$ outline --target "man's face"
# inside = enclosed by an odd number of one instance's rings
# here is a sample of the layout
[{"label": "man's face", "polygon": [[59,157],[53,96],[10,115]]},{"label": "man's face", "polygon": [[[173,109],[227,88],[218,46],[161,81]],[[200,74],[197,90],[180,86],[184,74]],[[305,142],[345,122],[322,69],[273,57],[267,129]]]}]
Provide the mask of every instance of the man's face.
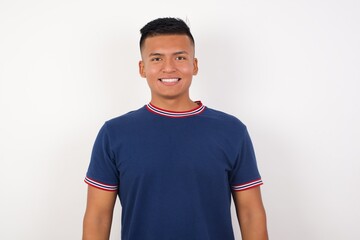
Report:
[{"label": "man's face", "polygon": [[197,60],[194,56],[194,47],[188,36],[184,35],[161,35],[152,37],[146,38],[141,51],[142,61],[139,62],[139,69],[140,75],[144,78],[146,78],[151,91],[153,103],[169,99],[182,100],[189,100],[189,87],[190,87],[193,75],[196,75],[198,70]]}]

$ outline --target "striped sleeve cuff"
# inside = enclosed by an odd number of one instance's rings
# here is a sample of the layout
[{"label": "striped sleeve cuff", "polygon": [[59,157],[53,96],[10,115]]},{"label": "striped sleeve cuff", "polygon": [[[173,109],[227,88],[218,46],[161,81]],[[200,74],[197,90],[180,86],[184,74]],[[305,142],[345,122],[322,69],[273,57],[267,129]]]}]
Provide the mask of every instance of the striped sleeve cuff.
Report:
[{"label": "striped sleeve cuff", "polygon": [[260,179],[255,180],[250,182],[248,182],[244,184],[236,185],[232,185],[231,187],[233,191],[241,191],[249,189],[255,187],[259,186],[263,184],[263,181]]},{"label": "striped sleeve cuff", "polygon": [[102,183],[96,181],[88,177],[85,177],[84,182],[91,186],[102,190],[111,191],[117,191],[118,187],[117,185],[109,185]]}]

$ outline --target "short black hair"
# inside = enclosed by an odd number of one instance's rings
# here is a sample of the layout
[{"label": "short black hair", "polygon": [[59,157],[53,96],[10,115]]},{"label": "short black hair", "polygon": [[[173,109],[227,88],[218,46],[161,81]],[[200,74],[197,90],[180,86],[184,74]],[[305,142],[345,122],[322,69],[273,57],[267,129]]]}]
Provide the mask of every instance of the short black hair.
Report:
[{"label": "short black hair", "polygon": [[140,31],[141,35],[140,42],[140,49],[141,49],[146,38],[161,35],[173,35],[171,34],[180,35],[187,35],[190,39],[193,45],[195,45],[195,42],[189,27],[182,19],[178,18],[167,17],[165,18],[159,18],[151,21],[144,26]]}]

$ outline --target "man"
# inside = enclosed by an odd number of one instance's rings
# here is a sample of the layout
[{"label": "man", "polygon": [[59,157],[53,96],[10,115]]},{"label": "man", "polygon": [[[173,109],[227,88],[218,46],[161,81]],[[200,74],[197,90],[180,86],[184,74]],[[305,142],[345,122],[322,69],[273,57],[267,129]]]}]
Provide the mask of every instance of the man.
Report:
[{"label": "man", "polygon": [[140,49],[142,59],[139,63],[139,74],[147,80],[151,93],[151,102],[141,108],[106,122],[100,131],[95,142],[90,163],[85,182],[89,184],[87,206],[84,218],[83,240],[92,240],[109,239],[113,210],[117,194],[120,199],[122,207],[122,240],[234,240],[230,213],[231,193],[235,203],[243,240],[267,240],[266,218],[259,187],[262,183],[257,167],[253,147],[245,126],[235,117],[206,107],[199,101],[195,102],[191,100],[189,93],[192,77],[198,73],[198,62],[194,55],[195,44],[189,28],[182,20],[173,18],[161,18],[150,22],[141,29]]}]

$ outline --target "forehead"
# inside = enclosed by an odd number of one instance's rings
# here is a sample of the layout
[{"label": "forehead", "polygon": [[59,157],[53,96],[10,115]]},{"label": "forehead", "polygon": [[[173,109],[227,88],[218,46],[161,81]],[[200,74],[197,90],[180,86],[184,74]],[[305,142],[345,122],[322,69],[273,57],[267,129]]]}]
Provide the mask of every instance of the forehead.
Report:
[{"label": "forehead", "polygon": [[156,35],[158,36],[153,36],[146,38],[142,47],[141,50],[142,53],[147,52],[160,51],[187,51],[192,52],[194,49],[193,43],[187,35]]}]

